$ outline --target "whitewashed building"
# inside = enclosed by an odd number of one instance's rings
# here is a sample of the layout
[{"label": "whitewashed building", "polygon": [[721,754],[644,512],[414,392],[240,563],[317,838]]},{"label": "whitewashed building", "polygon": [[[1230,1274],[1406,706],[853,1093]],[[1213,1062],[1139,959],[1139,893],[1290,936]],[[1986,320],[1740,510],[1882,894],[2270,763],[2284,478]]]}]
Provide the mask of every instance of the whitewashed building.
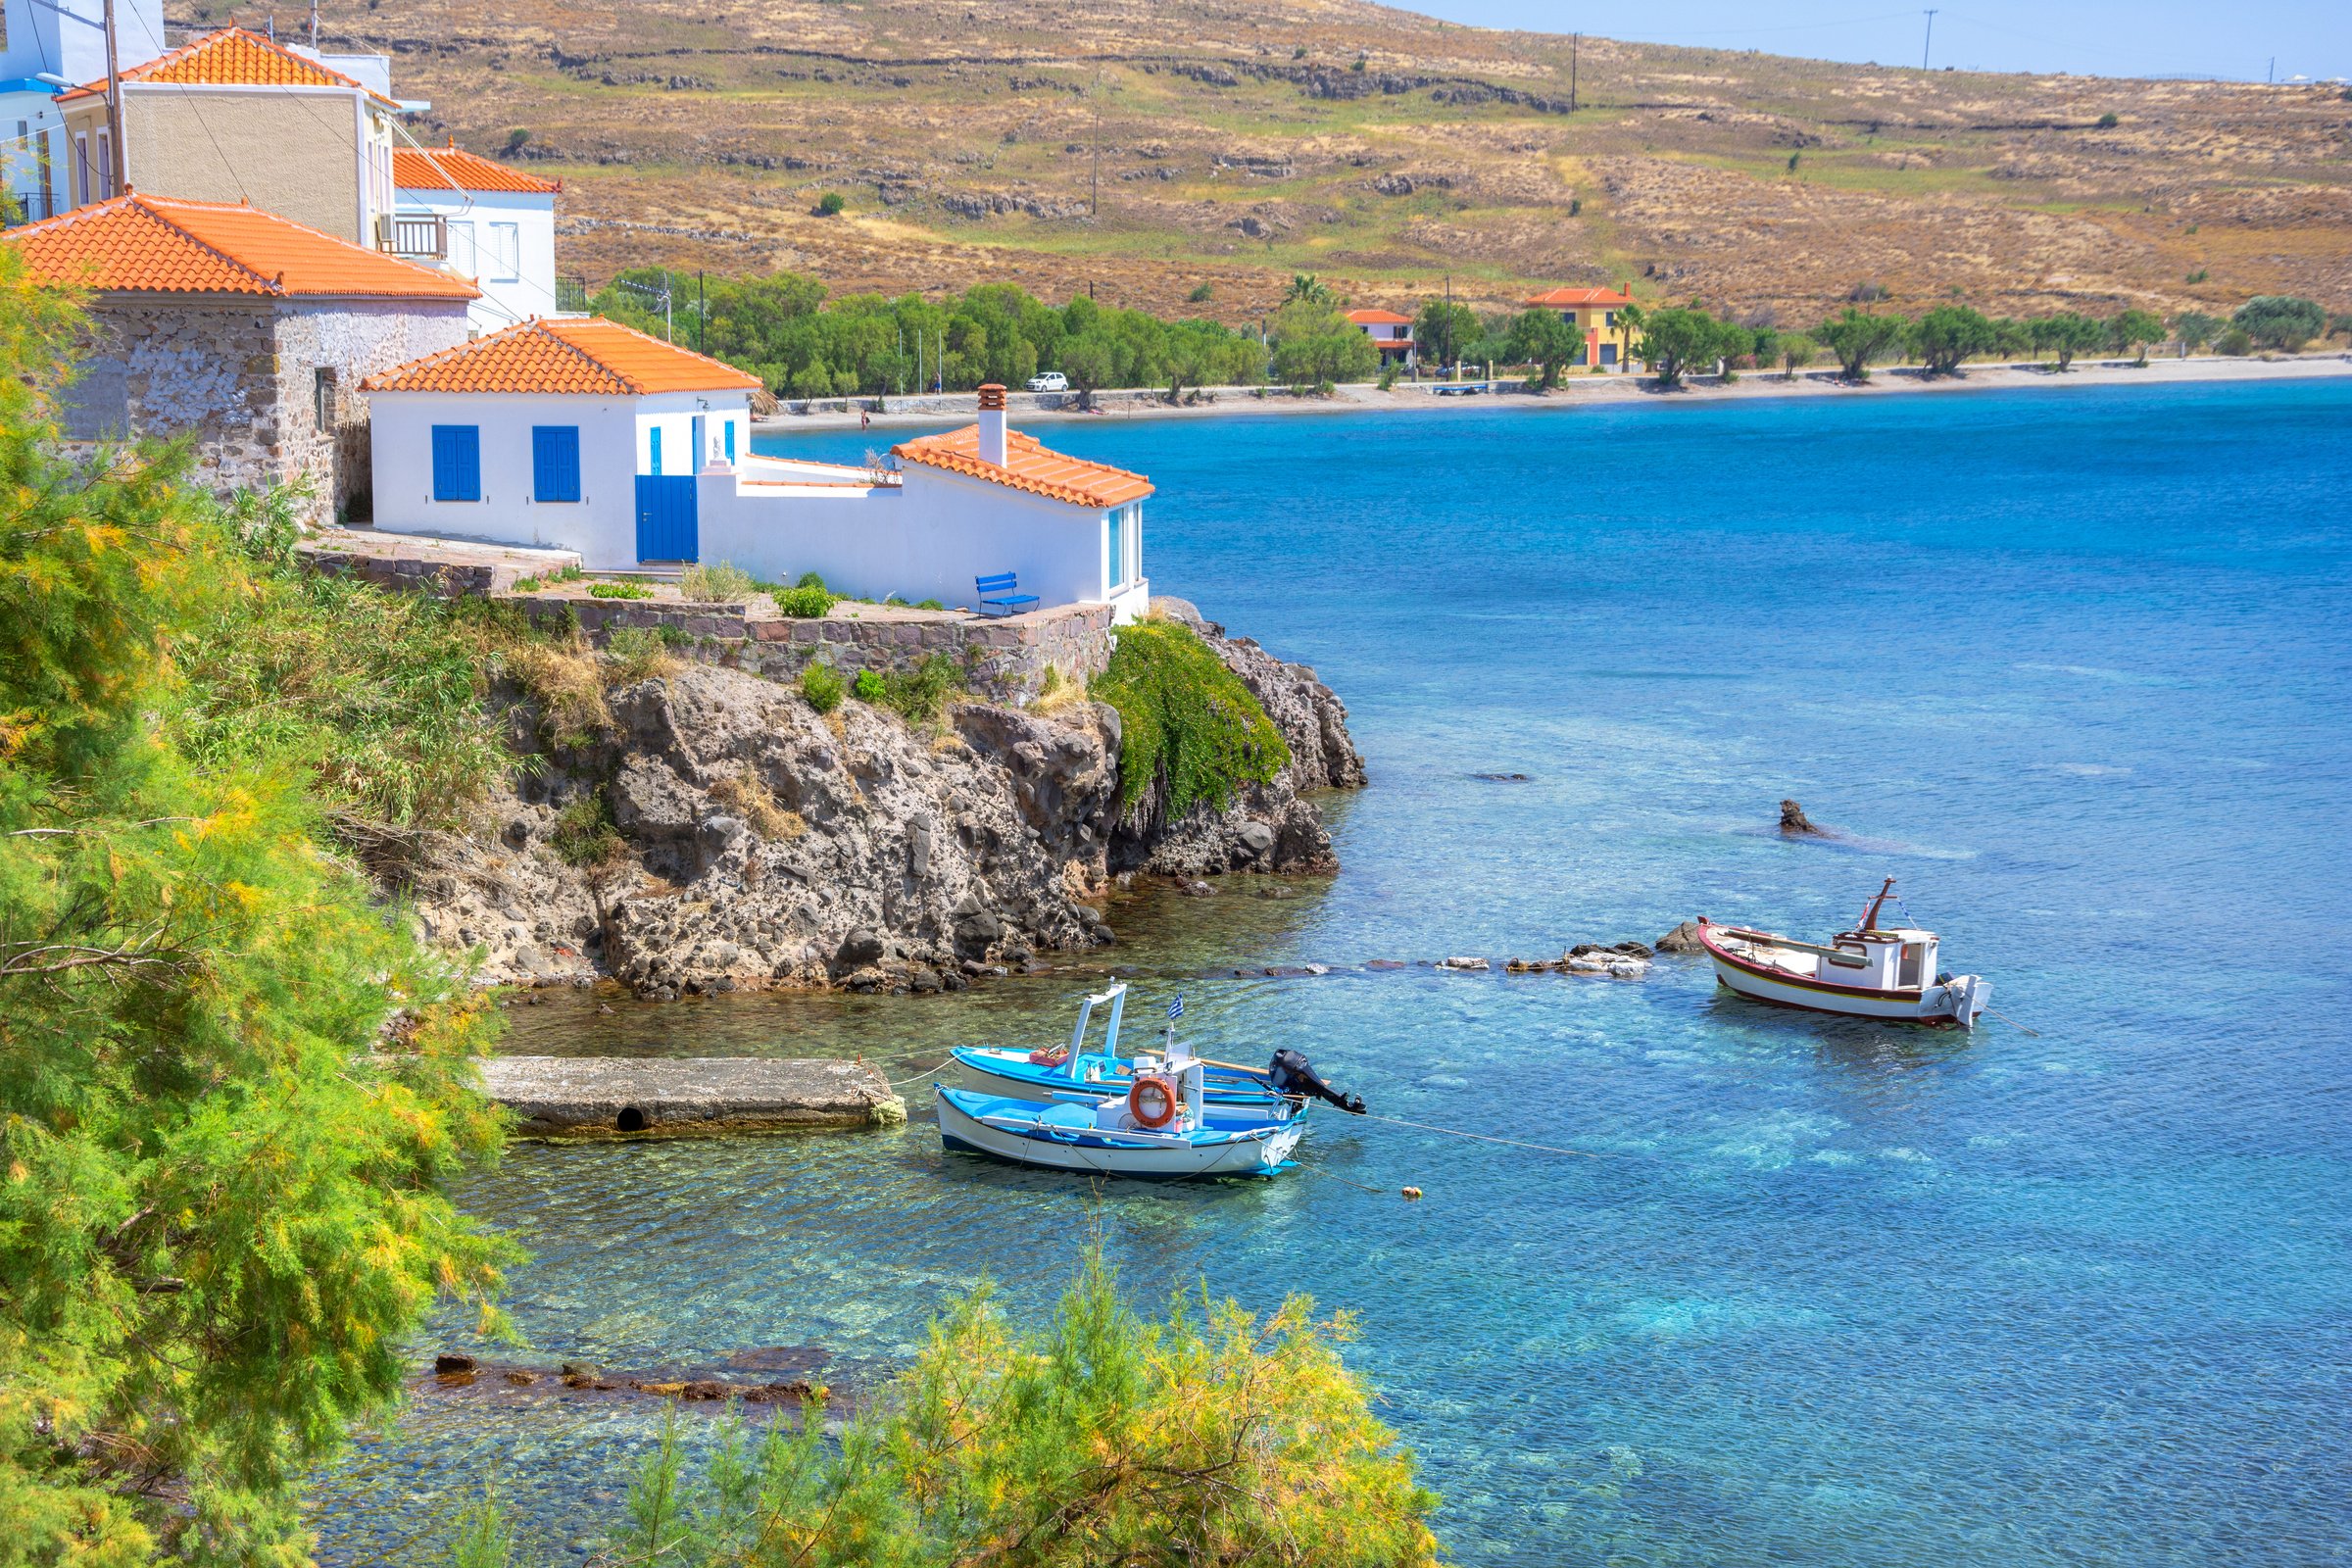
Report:
[{"label": "whitewashed building", "polygon": [[386,529],[578,550],[592,571],[726,560],[765,581],[789,583],[811,571],[842,595],[983,609],[976,582],[1009,573],[1040,608],[1107,603],[1124,622],[1147,609],[1142,504],[1153,488],[1144,476],[1054,452],[1006,427],[1003,387],[983,387],[975,425],[898,444],[886,465],[864,467],[759,457],[750,453],[749,396],[759,383],[734,368],[598,318],[530,320],[368,381],[372,414],[375,523]]},{"label": "whitewashed building", "polygon": [[481,290],[472,318],[477,330],[487,333],[562,312],[556,271],[555,204],[562,185],[453,146],[437,149],[400,149],[393,155],[397,200],[387,223],[386,248],[405,258],[438,266],[472,282]]},{"label": "whitewashed building", "polygon": [[[87,174],[91,189],[112,194],[99,171],[112,162],[111,131],[100,145],[83,147],[88,170],[80,168],[58,99],[75,87],[106,74],[105,29],[98,5],[63,5],[50,0],[6,0],[0,11],[6,28],[0,50],[0,165],[5,167],[6,189],[22,220],[38,221],[75,206],[76,174]],[[115,9],[119,66],[128,73],[167,51],[160,0],[118,0]]]}]

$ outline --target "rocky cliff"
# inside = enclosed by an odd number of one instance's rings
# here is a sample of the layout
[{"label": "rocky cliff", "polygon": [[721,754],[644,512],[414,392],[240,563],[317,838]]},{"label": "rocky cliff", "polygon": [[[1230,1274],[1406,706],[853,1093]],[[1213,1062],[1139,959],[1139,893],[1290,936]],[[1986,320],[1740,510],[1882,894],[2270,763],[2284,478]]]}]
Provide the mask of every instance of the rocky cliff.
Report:
[{"label": "rocky cliff", "polygon": [[606,693],[610,723],[566,746],[548,741],[537,706],[519,691],[498,695],[519,765],[489,806],[489,827],[477,836],[436,835],[416,846],[400,875],[425,932],[449,946],[482,950],[487,980],[548,981],[609,974],[648,998],[753,987],[956,990],[976,976],[1111,939],[1100,898],[1117,875],[1332,869],[1331,842],[1303,790],[1361,785],[1364,775],[1337,697],[1303,666],[1288,665],[1170,601],[1260,699],[1294,752],[1290,768],[1217,811],[1203,806],[1171,822],[1153,800],[1120,810],[1117,712],[1106,705],[1082,701],[1050,715],[974,702],[953,704],[937,725],[912,725],[887,710],[853,701],[821,715],[795,690],[735,669],[691,663]]}]

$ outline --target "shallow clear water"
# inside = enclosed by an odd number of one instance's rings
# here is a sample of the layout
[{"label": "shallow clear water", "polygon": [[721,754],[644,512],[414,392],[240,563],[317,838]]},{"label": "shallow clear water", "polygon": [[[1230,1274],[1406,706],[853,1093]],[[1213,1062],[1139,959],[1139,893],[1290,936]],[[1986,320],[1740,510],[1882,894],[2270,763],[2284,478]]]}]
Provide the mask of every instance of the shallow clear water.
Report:
[{"label": "shallow clear water", "polygon": [[[658,1007],[569,998],[516,1012],[514,1049],[863,1054],[907,1076],[960,1039],[1048,1038],[1101,966],[1130,969],[1144,1018],[1181,988],[1196,1044],[1220,1055],[1296,1043],[1383,1113],[1592,1151],[1564,1158],[1327,1116],[1306,1154],[1351,1182],[1426,1191],[1414,1204],[1306,1173],[1249,1188],[1107,1190],[942,1156],[918,1091],[914,1126],[887,1134],[598,1149],[521,1148],[466,1197],[534,1250],[512,1301],[536,1357],[682,1363],[756,1345],[821,1345],[853,1385],[905,1356],[941,1301],[988,1275],[1026,1312],[1046,1308],[1092,1226],[1146,1298],[1200,1277],[1255,1305],[1297,1289],[1361,1314],[1354,1356],[1446,1498],[1440,1532],[1465,1563],[2311,1564],[2352,1560],[2352,1077],[2342,942],[2352,660],[2352,387],[2313,384],[2064,392],[1054,426],[1052,443],[1152,474],[1147,565],[1154,584],[1318,669],[1348,700],[1373,787],[1335,806],[1338,878],[1118,906],[1125,943],[1054,974],[929,1000],[739,999]],[[1640,982],[1361,969],[1366,960],[1554,954],[1573,940],[1650,939],[1691,912],[1823,934],[1843,927],[1885,874],[2021,1023],[1952,1037],[1753,1009],[1685,960]],[[426,1398],[321,1483],[319,1525],[332,1562],[407,1561],[489,1467],[559,1561],[603,1533],[649,1420],[644,1410]],[[1787,843],[1769,830],[1784,794],[1859,843]],[[1233,967],[1333,963],[1323,978],[1234,977]],[[870,436],[796,440],[795,452],[856,455]]]}]

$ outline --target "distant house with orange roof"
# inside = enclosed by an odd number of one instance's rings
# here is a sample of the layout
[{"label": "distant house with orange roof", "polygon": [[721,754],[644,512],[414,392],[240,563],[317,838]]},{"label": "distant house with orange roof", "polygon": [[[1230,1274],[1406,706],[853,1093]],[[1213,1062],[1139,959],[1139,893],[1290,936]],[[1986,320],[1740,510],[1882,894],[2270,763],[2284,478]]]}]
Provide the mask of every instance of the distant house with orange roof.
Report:
[{"label": "distant house with orange roof", "polygon": [[0,234],[37,278],[87,291],[95,334],[65,412],[68,433],[78,439],[193,436],[200,469],[219,491],[312,479],[314,520],[342,514],[364,500],[369,479],[368,407],[357,383],[366,375],[466,340],[471,284],[240,204],[200,203],[133,193]]},{"label": "distant house with orange roof", "polygon": [[885,462],[864,467],[764,457],[751,453],[749,400],[758,380],[720,363],[598,318],[530,321],[372,377],[376,524],[406,531],[573,549],[596,571],[724,559],[764,580],[790,582],[812,570],[841,594],[978,608],[977,579],[1011,571],[1042,608],[1103,603],[1123,621],[1143,613],[1151,593],[1143,568],[1143,502],[1154,488],[1143,475],[1049,450],[1034,438],[1006,429],[1003,387],[983,387],[977,424],[898,444]]},{"label": "distant house with orange roof", "polygon": [[[372,57],[324,57],[283,45],[239,26],[219,29],[122,72],[121,156],[131,191],[214,203],[247,201],[352,243],[377,247],[395,201],[394,152],[403,106],[389,95],[389,69],[377,70]],[[58,97],[70,148],[67,194],[74,206],[115,197],[106,82],[100,76]]]},{"label": "distant house with orange roof", "polygon": [[1603,369],[1628,370],[1639,356],[1640,334],[1623,314],[1634,303],[1630,291],[1600,287],[1560,287],[1525,300],[1527,308],[1556,310],[1568,325],[1577,329],[1586,340],[1585,366]]},{"label": "distant house with orange roof", "polygon": [[1415,362],[1416,346],[1411,335],[1413,322],[1411,318],[1376,308],[1348,310],[1345,314],[1373,343],[1384,366],[1394,361],[1409,368]]},{"label": "distant house with orange roof", "polygon": [[395,209],[388,220],[385,249],[472,279],[482,291],[472,313],[477,329],[488,332],[560,312],[555,255],[555,207],[561,184],[452,145],[435,149],[401,148],[394,153]]}]

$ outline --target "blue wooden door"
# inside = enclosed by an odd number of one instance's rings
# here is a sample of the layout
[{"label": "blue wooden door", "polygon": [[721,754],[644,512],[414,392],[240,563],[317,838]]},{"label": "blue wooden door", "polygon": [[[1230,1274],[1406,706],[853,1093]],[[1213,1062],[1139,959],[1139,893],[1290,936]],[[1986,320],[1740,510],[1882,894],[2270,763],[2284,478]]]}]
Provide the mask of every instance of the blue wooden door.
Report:
[{"label": "blue wooden door", "polygon": [[699,561],[696,479],[691,476],[637,475],[636,479],[637,554],[639,561]]}]

